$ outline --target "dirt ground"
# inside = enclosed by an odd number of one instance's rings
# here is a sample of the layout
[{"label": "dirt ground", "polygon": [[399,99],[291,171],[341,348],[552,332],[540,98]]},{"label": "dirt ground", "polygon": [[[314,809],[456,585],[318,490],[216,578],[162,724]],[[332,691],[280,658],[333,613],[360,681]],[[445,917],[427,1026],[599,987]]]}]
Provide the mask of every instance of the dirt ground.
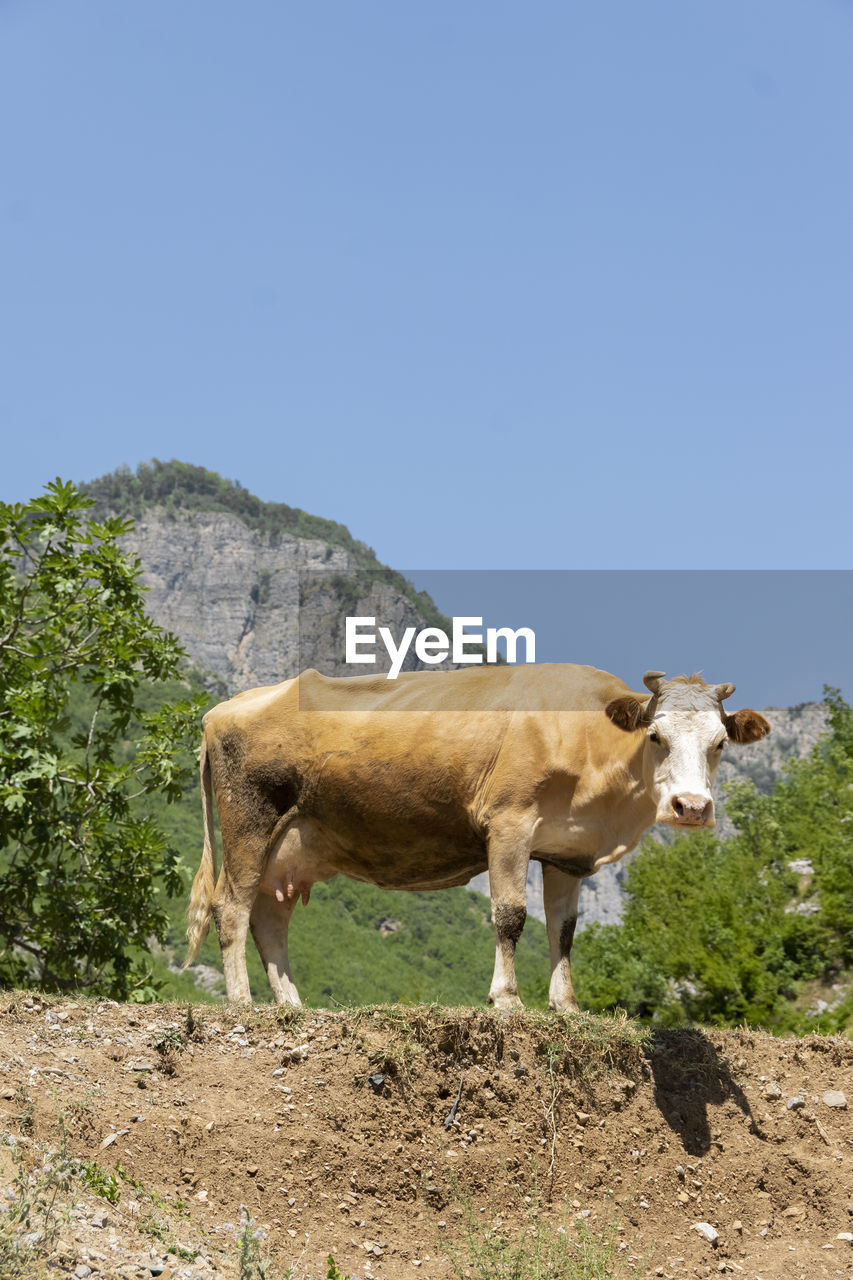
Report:
[{"label": "dirt ground", "polygon": [[[783,1040],[747,1032],[657,1031],[643,1045],[633,1025],[606,1019],[403,1007],[283,1014],[272,1008],[142,1006],[56,1001],[18,995],[0,1002],[0,1185],[7,1242],[32,1252],[29,1274],[146,1277],[259,1276],[265,1258],[271,1275],[326,1276],[330,1252],[343,1275],[385,1278],[473,1276],[472,1248],[504,1238],[503,1257],[558,1234],[572,1242],[611,1238],[612,1260],[597,1274],[676,1277],[727,1273],[752,1280],[853,1275],[853,1042],[834,1037]],[[76,1171],[51,1207],[44,1189],[73,1156]],[[34,1205],[29,1221],[19,1221],[23,1169]]]}]

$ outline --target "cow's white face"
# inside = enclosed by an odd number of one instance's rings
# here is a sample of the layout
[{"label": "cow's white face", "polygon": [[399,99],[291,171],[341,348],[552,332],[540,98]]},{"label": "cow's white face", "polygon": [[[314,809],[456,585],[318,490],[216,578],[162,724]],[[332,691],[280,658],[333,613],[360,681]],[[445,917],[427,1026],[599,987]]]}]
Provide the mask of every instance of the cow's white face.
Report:
[{"label": "cow's white face", "polygon": [[646,734],[643,763],[645,779],[656,804],[656,821],[676,826],[711,827],[715,825],[714,805],[711,792],[720,758],[729,739],[723,720],[721,704],[708,686],[669,683],[659,698]]},{"label": "cow's white face", "polygon": [[607,707],[607,714],[613,722],[625,729],[643,731],[645,738],[642,757],[644,780],[656,808],[656,821],[680,828],[714,827],[715,823],[714,805],[711,792],[719,761],[728,742],[746,743],[761,739],[771,727],[761,714],[748,709],[727,715],[721,702],[735,690],[731,684],[712,686],[694,677],[665,681],[660,673],[649,672],[644,681],[654,696],[645,705],[630,697],[617,699]]}]

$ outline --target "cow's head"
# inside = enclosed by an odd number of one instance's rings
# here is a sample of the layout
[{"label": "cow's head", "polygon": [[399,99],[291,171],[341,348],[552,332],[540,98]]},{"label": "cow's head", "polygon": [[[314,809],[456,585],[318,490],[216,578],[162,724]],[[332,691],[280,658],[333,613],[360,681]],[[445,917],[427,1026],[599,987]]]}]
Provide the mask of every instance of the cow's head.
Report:
[{"label": "cow's head", "polygon": [[605,709],[610,721],[626,731],[643,731],[645,738],[643,753],[644,780],[656,805],[656,820],[677,827],[714,827],[715,819],[711,790],[722,751],[728,741],[744,745],[765,737],[771,726],[762,714],[748,708],[728,714],[721,704],[736,690],[733,684],[707,685],[699,676],[679,677],[667,682],[663,673],[649,671],[643,681],[652,696],[646,701],[629,694],[612,700]]}]

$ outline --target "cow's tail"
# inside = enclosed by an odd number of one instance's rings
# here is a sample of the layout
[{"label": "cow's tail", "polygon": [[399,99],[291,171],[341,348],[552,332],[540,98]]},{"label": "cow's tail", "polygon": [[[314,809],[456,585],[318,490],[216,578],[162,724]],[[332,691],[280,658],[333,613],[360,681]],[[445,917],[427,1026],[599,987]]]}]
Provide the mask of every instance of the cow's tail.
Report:
[{"label": "cow's tail", "polygon": [[213,794],[211,772],[205,735],[203,734],[200,753],[200,770],[204,839],[201,861],[193,882],[187,914],[188,923],[187,934],[189,949],[182,971],[192,963],[208,932],[216,877],[215,852],[215,840],[213,820]]}]

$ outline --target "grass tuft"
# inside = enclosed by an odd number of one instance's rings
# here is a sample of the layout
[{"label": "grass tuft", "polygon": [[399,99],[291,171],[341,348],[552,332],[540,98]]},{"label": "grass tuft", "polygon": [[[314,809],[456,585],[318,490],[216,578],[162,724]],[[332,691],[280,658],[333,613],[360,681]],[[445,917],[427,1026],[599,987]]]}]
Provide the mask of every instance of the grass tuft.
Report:
[{"label": "grass tuft", "polygon": [[514,1239],[497,1217],[485,1226],[482,1216],[474,1211],[470,1195],[462,1193],[457,1197],[462,1216],[458,1241],[445,1242],[444,1248],[454,1276],[461,1280],[618,1280],[639,1280],[646,1272],[646,1259],[638,1261],[629,1257],[627,1245],[618,1240],[618,1224],[611,1224],[599,1234],[582,1218],[572,1221],[566,1216],[559,1222],[550,1221],[543,1216],[538,1195],[526,1198],[525,1222],[520,1234]]}]

